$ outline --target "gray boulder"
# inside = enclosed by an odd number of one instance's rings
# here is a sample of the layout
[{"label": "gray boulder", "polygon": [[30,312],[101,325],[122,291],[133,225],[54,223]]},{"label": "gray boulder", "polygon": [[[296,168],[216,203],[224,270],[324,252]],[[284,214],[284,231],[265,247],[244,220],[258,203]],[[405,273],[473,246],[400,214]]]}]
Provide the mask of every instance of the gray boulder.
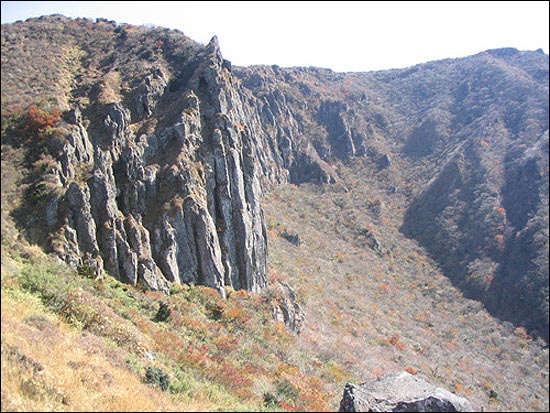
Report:
[{"label": "gray boulder", "polygon": [[344,390],[343,397],[340,403],[340,412],[462,412],[475,411],[468,401],[444,389],[436,387],[419,377],[406,372],[401,372],[384,376],[378,380],[368,381],[359,385],[347,383]]}]

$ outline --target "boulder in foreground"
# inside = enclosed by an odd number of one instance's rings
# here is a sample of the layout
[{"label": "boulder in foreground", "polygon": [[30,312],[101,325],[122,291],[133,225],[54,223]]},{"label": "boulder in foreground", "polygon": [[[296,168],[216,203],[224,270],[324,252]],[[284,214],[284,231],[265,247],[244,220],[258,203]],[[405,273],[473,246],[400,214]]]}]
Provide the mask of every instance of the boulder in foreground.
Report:
[{"label": "boulder in foreground", "polygon": [[466,412],[475,410],[468,401],[446,390],[432,385],[419,377],[406,372],[401,372],[388,375],[373,381],[368,381],[360,385],[346,384],[340,406],[339,412]]}]

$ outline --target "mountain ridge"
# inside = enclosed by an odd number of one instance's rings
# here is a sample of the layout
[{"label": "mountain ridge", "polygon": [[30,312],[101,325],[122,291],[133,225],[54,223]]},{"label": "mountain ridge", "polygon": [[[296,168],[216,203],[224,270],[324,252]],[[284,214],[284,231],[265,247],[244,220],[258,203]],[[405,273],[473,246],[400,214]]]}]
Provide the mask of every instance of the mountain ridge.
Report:
[{"label": "mountain ridge", "polygon": [[[365,156],[380,167],[395,165],[399,157],[400,168],[410,168],[419,178],[408,183],[418,188],[426,183],[429,175],[445,174],[445,164],[452,169],[453,161],[442,161],[446,156],[463,157],[461,179],[474,180],[480,191],[494,194],[492,212],[487,204],[476,206],[468,214],[488,222],[480,233],[464,215],[458,232],[439,227],[423,226],[420,233],[416,222],[423,219],[435,223],[445,207],[441,204],[431,217],[413,212],[426,209],[420,199],[413,200],[402,231],[421,241],[465,292],[485,301],[494,313],[519,323],[527,316],[527,326],[548,339],[547,291],[544,290],[546,262],[539,253],[534,285],[513,287],[524,291],[525,297],[543,294],[536,299],[539,315],[521,309],[523,298],[511,307],[492,297],[516,283],[508,268],[519,268],[526,265],[502,261],[504,249],[519,251],[512,239],[530,220],[529,215],[540,209],[539,233],[547,220],[544,204],[548,175],[544,172],[545,162],[538,154],[528,162],[531,172],[520,172],[521,166],[507,167],[527,149],[524,146],[540,141],[540,150],[531,153],[547,153],[548,112],[548,56],[539,51],[523,52],[513,48],[491,49],[466,58],[438,60],[409,68],[350,75],[317,68],[234,67],[222,57],[216,36],[207,46],[199,46],[177,32],[159,28],[148,28],[148,35],[158,39],[150,50],[141,43],[144,34],[130,32],[135,28],[100,19],[96,23],[59,17],[32,20],[38,24],[68,22],[64,30],[77,38],[95,31],[104,36],[103,47],[125,47],[129,51],[141,47],[141,70],[146,70],[140,82],[135,59],[119,62],[113,54],[99,63],[92,48],[79,57],[91,65],[104,65],[97,83],[86,92],[77,86],[69,99],[83,107],[87,118],[104,115],[113,122],[109,133],[100,123],[91,123],[92,140],[109,149],[116,170],[125,169],[119,159],[127,138],[117,136],[138,136],[145,154],[158,146],[156,135],[169,136],[170,125],[178,125],[177,109],[198,110],[199,114],[189,114],[173,131],[183,135],[179,128],[195,130],[200,140],[183,150],[191,154],[197,150],[199,165],[213,171],[229,149],[238,151],[233,172],[245,178],[241,189],[240,177],[219,194],[218,183],[223,186],[227,179],[198,169],[195,174],[183,179],[199,189],[204,181],[211,192],[206,195],[210,222],[203,224],[205,233],[216,234],[213,228],[228,228],[213,244],[224,247],[198,247],[203,252],[189,255],[197,263],[186,267],[173,251],[172,258],[160,257],[165,252],[151,250],[143,263],[134,263],[139,241],[133,246],[123,239],[118,249],[131,251],[121,260],[127,263],[117,266],[117,246],[105,239],[101,248],[94,245],[94,231],[99,231],[99,238],[113,237],[102,231],[102,226],[117,227],[116,233],[123,234],[126,230],[114,222],[113,212],[92,212],[100,228],[86,228],[89,240],[85,242],[84,251],[96,256],[102,250],[103,260],[111,271],[135,284],[140,276],[159,289],[164,279],[192,279],[191,273],[218,274],[203,283],[255,287],[244,279],[265,276],[265,235],[262,235],[258,198],[260,189],[283,182],[338,181],[334,163]],[[130,177],[143,169],[150,177],[143,176],[139,187],[158,193],[157,183],[147,183],[157,173],[155,155],[125,177],[108,178],[111,187],[119,179],[131,185],[124,191],[136,192]],[[520,198],[512,194],[515,178],[531,173],[533,197],[518,215],[511,200]],[[125,216],[133,215],[131,227],[143,225],[138,221],[145,211],[128,198],[118,207],[114,188],[97,199],[113,199],[110,211],[121,209]],[[258,246],[257,258],[237,257],[235,239],[254,237],[255,241],[245,241]],[[229,209],[239,197],[255,207],[242,223]],[[459,216],[455,202],[475,203],[471,187],[452,194],[465,200],[450,201],[446,208]],[[219,160],[203,151],[213,143],[205,136],[212,134],[218,141],[222,132]],[[13,106],[8,80],[16,71],[4,70],[5,107]],[[492,278],[501,274],[489,285],[480,284],[480,267]],[[108,106],[84,104],[96,93]],[[482,239],[477,251],[463,251],[461,246]],[[95,166],[90,148],[85,158],[95,170],[110,168]],[[148,223],[144,228],[151,235],[160,224]],[[197,256],[212,256],[210,263],[198,264]],[[189,200],[189,194],[197,190],[188,186],[180,197]],[[113,146],[99,136],[112,133]],[[396,166],[396,181],[407,180]],[[533,276],[523,276],[524,284],[532,284]],[[65,171],[75,160],[62,162]],[[229,121],[211,117],[231,115]],[[436,246],[428,241],[443,236]],[[466,280],[452,275],[466,272]],[[448,240],[459,237],[462,241],[449,244]],[[53,29],[53,36],[68,37]],[[130,152],[125,159],[140,159]],[[235,273],[225,281],[222,273]],[[239,236],[234,228],[245,225]],[[161,276],[156,264],[163,261]],[[151,116],[161,108],[162,117]],[[69,261],[77,262],[80,251]],[[5,30],[4,41],[8,41],[10,33]],[[78,114],[69,116],[72,120],[80,119]],[[491,182],[485,182],[485,175],[491,175]],[[463,233],[460,228],[468,227],[469,234]],[[533,258],[535,249],[525,253]],[[173,245],[183,245],[183,237]],[[505,219],[498,218],[504,208]],[[189,250],[194,241],[180,251]],[[84,125],[75,125],[82,132]]]},{"label": "mountain ridge", "polygon": [[[109,274],[136,287],[169,292],[179,284],[203,284],[215,288],[223,298],[241,289],[269,295],[278,281],[286,295],[273,311],[275,318],[301,333],[299,346],[334,358],[356,373],[377,375],[376,369],[391,370],[403,360],[449,385],[449,378],[438,373],[439,365],[454,372],[460,390],[468,378],[457,366],[477,367],[481,374],[470,380],[477,402],[484,405],[483,388],[488,388],[481,355],[491,342],[501,356],[522,358],[505,344],[508,335],[537,355],[539,343],[531,336],[548,338],[548,56],[538,51],[524,52],[509,48],[484,51],[470,57],[429,62],[402,69],[361,73],[336,73],[329,69],[268,66],[236,67],[222,56],[216,37],[202,46],[174,30],[51,16],[2,26],[2,153],[8,166],[10,151],[24,151],[21,203],[3,194],[3,240],[21,237],[44,248],[82,274]],[[439,340],[463,358],[451,366],[436,356],[429,340]],[[512,325],[491,320],[481,307],[463,298],[445,277],[466,294]],[[518,381],[507,376],[504,360],[486,361],[513,385],[498,384],[510,390]],[[545,357],[541,354],[528,358],[530,382],[540,373],[535,365]],[[465,319],[468,315],[484,325],[477,337]],[[384,361],[374,360],[360,349],[365,343]],[[17,226],[15,237],[4,224],[13,220]],[[471,345],[476,355],[463,355]],[[213,318],[225,315],[214,307]],[[390,310],[390,300],[402,309]]]}]

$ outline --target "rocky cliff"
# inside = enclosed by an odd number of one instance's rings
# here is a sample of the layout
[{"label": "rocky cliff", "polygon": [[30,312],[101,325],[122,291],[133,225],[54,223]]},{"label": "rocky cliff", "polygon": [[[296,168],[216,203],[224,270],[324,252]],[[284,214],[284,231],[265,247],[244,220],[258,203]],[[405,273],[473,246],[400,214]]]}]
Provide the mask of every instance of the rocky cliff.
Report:
[{"label": "rocky cliff", "polygon": [[374,177],[382,172],[390,178],[388,189],[406,211],[401,231],[423,245],[455,283],[471,296],[484,302],[495,314],[548,338],[548,56],[541,52],[521,52],[514,49],[491,50],[463,59],[449,59],[397,70],[368,73],[335,73],[328,69],[264,67],[237,68],[222,57],[216,38],[204,47],[175,31],[53,16],[2,26],[2,100],[7,113],[3,129],[16,145],[19,134],[17,106],[47,96],[46,107],[62,108],[65,116],[41,142],[42,151],[30,153],[29,199],[15,214],[28,237],[47,246],[72,266],[104,267],[122,280],[166,291],[169,282],[199,282],[216,288],[223,294],[224,286],[260,291],[266,284],[266,233],[259,201],[262,193],[281,182],[339,184],[339,172],[360,160]]},{"label": "rocky cliff", "polygon": [[[185,68],[163,66],[162,61],[140,66],[128,81],[134,87],[123,90],[119,78],[124,79],[124,62],[102,68],[99,83],[84,92],[75,90],[81,85],[73,83],[67,109],[58,125],[57,138],[51,137],[40,157],[49,165],[32,185],[34,190],[47,182],[47,189],[22,207],[21,216],[37,211],[31,207],[43,208],[45,213],[21,222],[31,240],[45,244],[72,267],[91,267],[100,275],[103,267],[119,279],[135,285],[139,283],[152,289],[167,291],[170,282],[203,284],[216,288],[223,296],[225,287],[257,291],[266,287],[266,232],[259,200],[261,194],[258,155],[263,150],[254,123],[254,111],[239,92],[229,64],[222,57],[215,36],[205,48],[194,44],[191,49],[173,59]],[[68,24],[75,22],[59,17],[39,20],[28,29],[31,37],[38,36],[41,24],[48,30],[53,19]],[[16,64],[3,73],[3,79],[16,73]],[[128,30],[118,32],[120,43],[129,38]],[[90,105],[75,105],[76,99],[86,99]],[[95,26],[92,22],[83,21],[86,31]],[[3,42],[10,37],[10,30],[6,30]],[[106,30],[115,32],[117,28],[107,25]],[[101,94],[92,101],[95,89]],[[191,42],[180,35],[179,42]],[[116,77],[118,84],[111,84]]]}]

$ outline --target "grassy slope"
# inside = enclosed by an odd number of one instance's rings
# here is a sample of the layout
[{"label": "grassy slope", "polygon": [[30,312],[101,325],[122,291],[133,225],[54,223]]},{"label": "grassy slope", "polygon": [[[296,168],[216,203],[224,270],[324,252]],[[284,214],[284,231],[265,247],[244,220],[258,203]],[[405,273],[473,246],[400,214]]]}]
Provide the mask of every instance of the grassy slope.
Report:
[{"label": "grassy slope", "polygon": [[[5,242],[2,255],[2,405],[5,410],[122,410],[126,411],[147,410],[207,411],[218,410],[330,410],[332,371],[319,362],[312,368],[309,364],[313,359],[295,347],[295,338],[271,318],[270,294],[250,295],[245,292],[232,292],[228,301],[221,300],[213,289],[200,286],[174,287],[170,297],[129,287],[109,277],[100,282],[82,277],[62,265],[54,263],[35,246],[14,247]],[[168,375],[170,384],[165,394],[156,386],[143,383],[147,367],[156,367]],[[161,302],[166,303],[172,312],[165,322],[154,321]],[[146,354],[154,354],[155,360],[150,360]]]},{"label": "grassy slope", "polygon": [[139,376],[125,366],[124,360],[125,352],[112,346],[105,340],[74,328],[66,323],[63,319],[45,307],[37,296],[17,288],[5,288],[5,284],[14,279],[22,264],[8,259],[2,265],[2,401],[2,411],[161,411],[177,409],[181,411],[202,411],[216,408],[218,404],[207,399],[174,398],[142,382]]},{"label": "grassy slope", "polygon": [[[200,411],[294,410],[327,411],[334,410],[343,385],[349,376],[340,365],[322,363],[315,354],[308,354],[296,346],[296,338],[288,333],[282,324],[272,320],[272,302],[278,299],[277,289],[269,289],[263,294],[249,294],[243,291],[231,292],[228,300],[222,300],[213,289],[200,286],[173,286],[170,296],[145,291],[123,284],[108,276],[102,281],[88,278],[55,261],[35,246],[28,245],[19,234],[9,214],[19,203],[25,188],[21,183],[26,172],[22,165],[23,152],[3,144],[2,149],[2,410],[123,411],[149,410]],[[167,374],[170,384],[166,392],[145,380],[147,367],[155,367]],[[171,310],[167,321],[154,321],[162,302]],[[146,353],[156,355],[151,361]]]},{"label": "grassy slope", "polygon": [[[222,300],[213,289],[200,286],[174,286],[170,297],[129,287],[109,277],[102,281],[85,278],[59,264],[54,263],[36,247],[23,245],[15,246],[4,240],[2,255],[2,405],[5,410],[176,410],[181,411],[204,410],[334,410],[338,394],[349,375],[335,363],[325,364],[314,354],[308,354],[296,346],[296,339],[286,331],[283,325],[272,320],[271,301],[274,291],[253,295],[242,291],[231,293],[228,300]],[[157,387],[143,383],[147,367],[156,367],[169,376],[170,385],[165,394]],[[154,321],[161,301],[172,310],[166,322]],[[146,354],[155,354],[155,360],[150,360]]]}]

